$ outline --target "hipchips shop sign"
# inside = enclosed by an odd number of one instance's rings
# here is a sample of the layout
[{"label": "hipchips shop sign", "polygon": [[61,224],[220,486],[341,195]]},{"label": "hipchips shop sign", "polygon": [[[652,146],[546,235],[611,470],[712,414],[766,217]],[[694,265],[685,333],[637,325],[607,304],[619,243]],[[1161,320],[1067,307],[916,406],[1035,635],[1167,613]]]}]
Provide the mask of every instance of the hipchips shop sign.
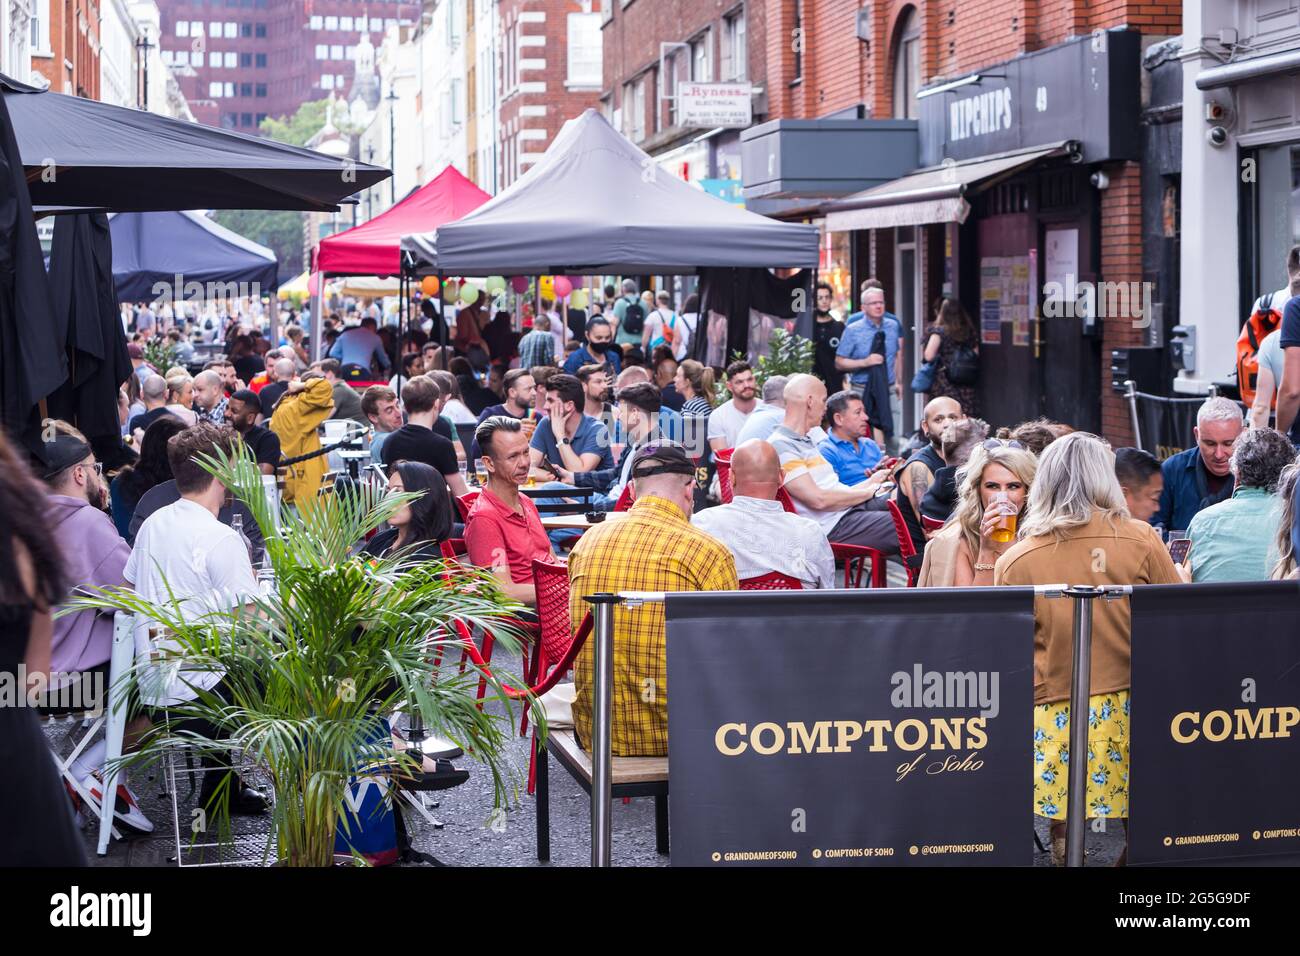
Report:
[{"label": "hipchips shop sign", "polygon": [[1024,834],[1032,826],[1032,590],[980,589],[947,592],[940,612],[921,592],[790,592],[670,595],[667,600],[670,763],[670,815],[675,865],[771,864],[1027,865],[1032,861]]},{"label": "hipchips shop sign", "polygon": [[749,84],[684,82],[677,87],[677,106],[679,121],[683,126],[716,127],[748,127],[752,121],[752,89]]}]

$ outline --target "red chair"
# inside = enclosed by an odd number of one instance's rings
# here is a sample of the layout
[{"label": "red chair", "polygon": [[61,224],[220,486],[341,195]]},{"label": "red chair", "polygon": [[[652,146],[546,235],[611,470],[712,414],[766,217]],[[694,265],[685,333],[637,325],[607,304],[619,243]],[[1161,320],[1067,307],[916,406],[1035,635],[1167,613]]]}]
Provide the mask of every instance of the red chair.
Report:
[{"label": "red chair", "polygon": [[739,580],[739,589],[743,591],[778,590],[803,590],[801,580],[776,571],[750,578]]},{"label": "red chair", "polygon": [[921,520],[923,530],[928,534],[932,534],[942,529],[947,522],[923,514]]},{"label": "red chair", "polygon": [[714,461],[719,483],[719,491],[721,502],[725,504],[731,503],[733,496],[730,467],[732,454],[735,449],[725,449],[714,452]]},{"label": "red chair", "polygon": [[844,565],[844,588],[861,588],[864,571],[869,560],[871,572],[868,586],[874,588],[887,588],[886,559],[883,553],[867,546],[844,543],[831,542],[832,550],[837,561],[842,561]]},{"label": "red chair", "polygon": [[469,513],[471,508],[477,499],[480,493],[479,491],[472,491],[454,498],[456,506],[461,518],[461,522],[464,523],[468,521]]},{"label": "red chair", "polygon": [[465,540],[461,538],[454,538],[445,540],[440,543],[440,549],[443,558],[448,561],[457,560],[467,555],[467,548]]},{"label": "red chair", "polygon": [[920,569],[920,562],[916,560],[918,555],[910,533],[898,504],[891,499],[888,503],[890,513],[893,520],[898,540],[900,557],[908,579],[907,587],[916,587]]},{"label": "red chair", "polygon": [[614,512],[625,512],[629,510],[635,500],[633,490],[633,486],[630,480],[625,486],[616,503],[613,509]]},{"label": "red chair", "polygon": [[777,489],[776,496],[776,500],[780,502],[786,512],[793,514],[798,514],[792,498],[783,486]]}]

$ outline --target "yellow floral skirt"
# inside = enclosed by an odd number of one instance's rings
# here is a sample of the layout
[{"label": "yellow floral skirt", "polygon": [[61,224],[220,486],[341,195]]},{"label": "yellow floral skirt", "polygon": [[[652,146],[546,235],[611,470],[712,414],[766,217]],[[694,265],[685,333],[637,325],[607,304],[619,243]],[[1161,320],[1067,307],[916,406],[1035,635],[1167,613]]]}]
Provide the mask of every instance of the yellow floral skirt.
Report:
[{"label": "yellow floral skirt", "polygon": [[[1087,794],[1087,817],[1127,818],[1128,808],[1129,752],[1129,690],[1094,695],[1089,698],[1089,741]],[[1058,820],[1066,819],[1070,728],[1069,700],[1034,706],[1034,811],[1037,815]]]}]

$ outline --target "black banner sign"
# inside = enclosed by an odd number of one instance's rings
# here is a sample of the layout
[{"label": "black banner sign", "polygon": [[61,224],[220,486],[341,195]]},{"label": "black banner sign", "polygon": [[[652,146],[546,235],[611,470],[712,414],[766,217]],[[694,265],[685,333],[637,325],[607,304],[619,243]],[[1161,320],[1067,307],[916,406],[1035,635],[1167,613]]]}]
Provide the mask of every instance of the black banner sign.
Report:
[{"label": "black banner sign", "polygon": [[1132,626],[1129,863],[1157,864],[1224,862],[1300,862],[1300,677],[1300,583],[1289,581],[1137,588],[1131,598]]},{"label": "black banner sign", "polygon": [[673,865],[1031,865],[1032,846],[1033,589],[933,590],[669,594],[666,605],[669,712],[670,823]]}]

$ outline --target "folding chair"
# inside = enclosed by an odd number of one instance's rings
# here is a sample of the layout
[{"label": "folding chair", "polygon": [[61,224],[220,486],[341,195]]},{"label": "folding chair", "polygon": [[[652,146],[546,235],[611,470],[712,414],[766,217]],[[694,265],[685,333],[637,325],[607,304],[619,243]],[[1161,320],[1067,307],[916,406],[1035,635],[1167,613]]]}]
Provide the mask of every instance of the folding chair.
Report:
[{"label": "folding chair", "polygon": [[900,558],[908,578],[908,587],[916,587],[921,565],[921,556],[917,551],[899,506],[896,501],[890,500],[888,504],[898,540]]},{"label": "folding chair", "polygon": [[739,580],[739,589],[743,591],[754,590],[802,590],[803,586],[800,579],[774,571],[766,574]]},{"label": "folding chair", "polygon": [[735,449],[724,449],[714,452],[714,458],[715,468],[719,484],[719,493],[720,499],[723,504],[731,503],[733,499],[733,490],[730,471],[732,454]]},{"label": "folding chair", "polygon": [[629,510],[634,502],[633,484],[629,481],[625,486],[614,506],[613,512],[625,512]]}]

